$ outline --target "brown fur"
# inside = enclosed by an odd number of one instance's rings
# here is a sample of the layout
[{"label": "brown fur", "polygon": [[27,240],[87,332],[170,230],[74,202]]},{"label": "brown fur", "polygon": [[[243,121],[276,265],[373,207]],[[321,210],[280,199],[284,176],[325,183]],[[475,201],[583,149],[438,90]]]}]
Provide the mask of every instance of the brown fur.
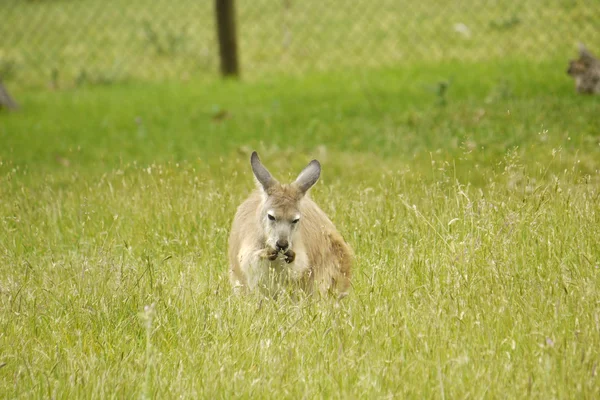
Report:
[{"label": "brown fur", "polygon": [[575,84],[577,92],[585,94],[600,94],[600,61],[593,55],[582,45],[580,45],[580,58],[576,60],[571,60],[567,72],[570,75],[575,79]]},{"label": "brown fur", "polygon": [[[265,189],[260,187],[255,191],[239,207],[233,222],[229,242],[230,279],[233,286],[243,290],[251,290],[256,288],[269,292],[273,290],[272,282],[283,283],[291,283],[310,293],[315,286],[320,293],[333,292],[343,296],[350,290],[351,267],[353,260],[353,252],[327,216],[307,194],[303,192],[297,182],[287,185],[282,185],[276,182]],[[267,258],[274,251],[266,244],[267,238],[263,220],[266,210],[274,210],[281,221],[292,220],[301,214],[297,228],[293,234],[290,249],[296,256],[288,263],[280,257],[274,260]]]}]

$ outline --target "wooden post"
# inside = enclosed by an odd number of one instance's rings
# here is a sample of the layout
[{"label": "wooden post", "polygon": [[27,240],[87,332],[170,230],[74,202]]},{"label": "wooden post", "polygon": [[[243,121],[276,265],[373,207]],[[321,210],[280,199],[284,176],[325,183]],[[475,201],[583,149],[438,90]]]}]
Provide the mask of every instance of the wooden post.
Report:
[{"label": "wooden post", "polygon": [[235,77],[239,76],[239,70],[237,50],[236,22],[235,13],[235,0],[215,0],[215,6],[220,58],[220,64],[221,72],[224,77]]}]

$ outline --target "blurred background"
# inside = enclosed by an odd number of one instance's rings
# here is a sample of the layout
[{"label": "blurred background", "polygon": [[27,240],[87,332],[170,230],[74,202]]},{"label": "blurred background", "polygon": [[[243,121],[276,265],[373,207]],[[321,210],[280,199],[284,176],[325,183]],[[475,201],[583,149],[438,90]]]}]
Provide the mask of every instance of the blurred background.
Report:
[{"label": "blurred background", "polygon": [[[596,0],[479,0],[460,1],[423,0],[416,2],[389,0],[343,2],[334,0],[257,0],[236,2],[235,11],[237,48],[241,75],[250,80],[274,74],[301,75],[316,71],[328,71],[353,68],[391,67],[419,63],[431,64],[446,61],[484,62],[511,59],[534,63],[555,61],[565,71],[567,60],[575,56],[577,42],[583,42],[594,48],[600,41],[600,3]],[[216,23],[216,5],[222,1],[112,0],[1,0],[0,5],[0,77],[6,82],[19,86],[72,87],[86,83],[105,84],[128,80],[186,80],[192,78],[216,79],[219,75],[219,47]]]}]

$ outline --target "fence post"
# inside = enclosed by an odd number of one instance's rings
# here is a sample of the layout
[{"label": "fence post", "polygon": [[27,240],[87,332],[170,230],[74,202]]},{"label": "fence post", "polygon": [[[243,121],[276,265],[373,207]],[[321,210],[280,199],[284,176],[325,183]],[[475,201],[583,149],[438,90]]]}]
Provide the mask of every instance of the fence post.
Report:
[{"label": "fence post", "polygon": [[235,0],[215,0],[215,6],[220,58],[220,64],[221,72],[224,77],[231,76],[235,77],[239,76],[239,70],[237,50],[236,22],[235,13]]}]

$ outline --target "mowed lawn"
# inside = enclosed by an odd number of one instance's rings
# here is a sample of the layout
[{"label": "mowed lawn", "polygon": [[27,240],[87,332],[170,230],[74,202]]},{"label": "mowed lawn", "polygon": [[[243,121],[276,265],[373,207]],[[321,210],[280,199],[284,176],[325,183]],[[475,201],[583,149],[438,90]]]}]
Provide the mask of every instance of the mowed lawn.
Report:
[{"label": "mowed lawn", "polygon": [[[0,116],[0,398],[530,398],[599,398],[600,390],[600,99],[576,95],[562,61],[533,64],[507,60],[499,63],[416,65],[387,69],[311,75],[301,78],[267,77],[251,82],[136,83],[58,91],[15,89],[22,111]],[[226,254],[228,230],[237,206],[254,187],[248,156],[255,148],[275,177],[290,181],[312,157],[323,162],[322,178],[311,193],[356,251],[353,290],[345,300],[233,297],[228,283]]]}]

